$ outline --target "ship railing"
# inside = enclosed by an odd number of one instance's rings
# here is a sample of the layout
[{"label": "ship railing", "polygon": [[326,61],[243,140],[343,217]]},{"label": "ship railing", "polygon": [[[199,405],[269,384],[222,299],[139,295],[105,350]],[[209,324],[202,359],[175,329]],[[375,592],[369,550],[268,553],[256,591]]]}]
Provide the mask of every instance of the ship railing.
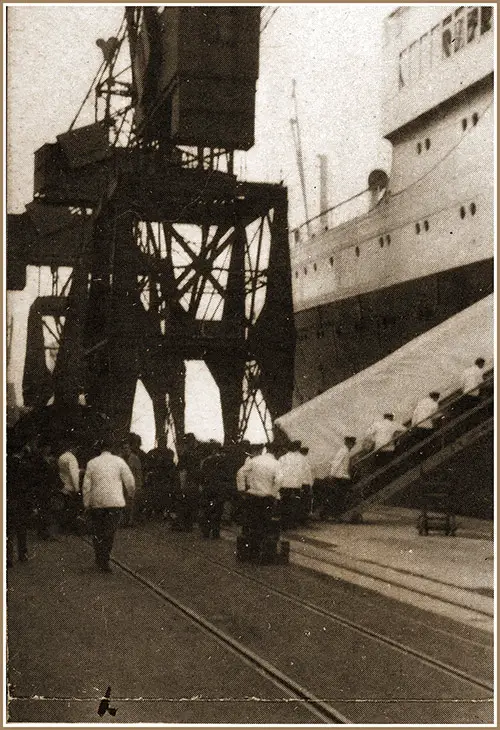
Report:
[{"label": "ship railing", "polygon": [[370,190],[366,189],[316,215],[290,231],[291,241],[292,245],[298,245],[309,241],[340,225],[356,218],[368,212],[371,198]]},{"label": "ship railing", "polygon": [[[480,386],[479,403],[460,414],[456,414],[456,407],[477,390],[477,386],[466,392],[457,391],[442,399],[438,411],[431,417],[436,426],[429,435],[415,443],[411,443],[413,429],[417,429],[427,418],[395,437],[389,442],[379,449],[373,450],[357,459],[353,458],[352,467],[354,472],[353,499],[349,509],[362,502],[365,506],[368,500],[372,502],[379,501],[388,496],[384,487],[404,473],[405,469],[415,465],[415,460],[420,460],[444,449],[470,428],[477,425],[478,416],[481,420],[484,415],[491,415],[493,410],[493,372],[489,371],[484,377],[483,382]],[[377,454],[383,453],[389,445],[394,447],[394,456],[389,462],[378,468],[372,469],[376,462]],[[403,481],[400,486],[407,486]],[[400,450],[408,446],[405,451]]]}]

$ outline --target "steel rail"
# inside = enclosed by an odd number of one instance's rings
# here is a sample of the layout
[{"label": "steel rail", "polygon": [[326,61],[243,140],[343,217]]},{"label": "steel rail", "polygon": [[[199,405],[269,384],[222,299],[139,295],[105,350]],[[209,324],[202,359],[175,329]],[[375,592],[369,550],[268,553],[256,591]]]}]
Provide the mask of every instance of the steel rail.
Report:
[{"label": "steel rail", "polygon": [[[389,646],[408,656],[416,658],[425,664],[488,691],[494,692],[494,686],[488,682],[444,662],[387,636],[364,626],[340,615],[317,606],[305,600],[281,590],[258,578],[253,577],[242,571],[232,568],[225,563],[214,558],[210,558],[203,554],[203,558],[209,562],[219,565],[232,573],[264,587],[268,591],[285,599],[290,602],[307,610],[353,630],[362,635],[373,639],[384,645]],[[185,550],[200,557],[200,553],[187,549]]]},{"label": "steel rail", "polygon": [[[202,555],[203,558],[225,568],[229,572],[239,575],[262,584],[264,587],[274,589],[266,583],[248,574],[242,572],[219,560]],[[338,563],[331,561],[326,558],[318,558],[306,553],[302,553],[292,548],[289,553],[310,559],[315,561],[336,567],[345,567]],[[459,639],[462,643],[470,644],[478,648],[488,648],[488,644],[461,636]],[[445,629],[433,627],[434,632],[455,638],[457,637]],[[364,572],[359,569],[344,568],[352,572],[356,572],[361,575],[370,578],[375,577],[368,572]],[[429,594],[423,594],[437,601],[448,602],[437,597],[435,598]],[[291,594],[287,594],[290,600],[303,600]],[[422,625],[429,625],[424,622],[416,620],[412,622]],[[466,607],[460,606],[472,613],[476,613],[475,609],[471,609]],[[393,584],[404,588],[408,591],[414,590],[398,584]],[[225,531],[234,534],[234,532],[225,527]],[[200,555],[188,549],[188,552],[192,552],[200,557]],[[492,618],[490,614],[486,614],[488,618]],[[448,584],[441,583],[443,586]]]},{"label": "steel rail", "polygon": [[307,689],[303,687],[266,660],[216,626],[197,612],[187,606],[165,591],[158,585],[148,579],[122,561],[116,558],[110,560],[129,576],[143,585],[217,640],[224,646],[232,651],[237,657],[289,695],[291,699],[295,699],[303,702],[309,711],[325,724],[352,724],[351,720],[338,711],[327,702],[320,699]]}]

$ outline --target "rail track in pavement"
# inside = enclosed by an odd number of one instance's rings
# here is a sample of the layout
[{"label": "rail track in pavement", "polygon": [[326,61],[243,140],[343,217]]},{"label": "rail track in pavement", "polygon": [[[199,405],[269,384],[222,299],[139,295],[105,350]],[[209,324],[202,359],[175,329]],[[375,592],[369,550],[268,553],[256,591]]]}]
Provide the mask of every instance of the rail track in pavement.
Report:
[{"label": "rail track in pavement", "polygon": [[[247,594],[257,590],[256,604],[265,599],[273,612],[272,600],[290,607],[278,609],[285,613],[294,612],[308,623],[323,622],[329,636],[337,637],[348,632],[349,638],[339,639],[341,647],[350,643],[354,646],[363,645],[370,660],[378,661],[381,653],[403,668],[400,673],[421,677],[427,672],[432,672],[438,686],[445,685],[443,704],[454,702],[471,703],[473,715],[482,705],[482,710],[493,701],[493,681],[437,657],[390,635],[392,631],[377,630],[273,584],[272,571],[265,576],[258,571],[253,573],[236,563],[232,554],[229,560],[207,553],[206,546],[214,544],[200,540],[191,547],[184,536],[165,541],[166,533],[149,529],[143,534],[141,527],[135,538],[128,532],[128,542],[146,539],[149,544],[156,537],[154,557],[150,556],[148,565],[133,559],[134,552],[125,551],[113,560],[130,578],[139,582],[227,647],[243,661],[268,678],[291,698],[299,699],[320,722],[328,724],[357,724],[359,704],[352,718],[349,708],[356,699],[352,695],[346,700],[338,690],[332,694],[325,691],[325,684],[314,680],[314,661],[323,662],[321,655],[304,657],[303,675],[288,671],[280,651],[255,642],[251,631],[243,640],[244,630],[225,627],[233,613],[228,608],[234,607],[234,623],[238,624],[238,616],[245,614],[244,607],[240,608],[238,598],[243,603],[248,600]],[[209,576],[212,584],[222,587],[232,586],[234,601],[228,596],[226,605],[218,603],[219,615],[213,603],[195,596],[187,587],[188,577],[195,583],[203,581],[203,576]],[[458,646],[462,643],[468,652],[472,649],[489,651],[489,647],[466,637],[462,639],[444,631],[444,639],[453,639]],[[165,590],[162,566],[171,563],[173,549],[177,568],[170,578],[177,576],[177,585]],[[397,708],[396,701],[390,697],[372,699]],[[422,704],[436,702],[428,696],[432,690],[423,690]],[[417,698],[406,698],[397,701],[410,706]],[[364,714],[362,722],[377,721]],[[195,548],[205,546],[204,553]],[[450,696],[450,683],[455,688]],[[385,625],[392,626],[390,619]]]}]

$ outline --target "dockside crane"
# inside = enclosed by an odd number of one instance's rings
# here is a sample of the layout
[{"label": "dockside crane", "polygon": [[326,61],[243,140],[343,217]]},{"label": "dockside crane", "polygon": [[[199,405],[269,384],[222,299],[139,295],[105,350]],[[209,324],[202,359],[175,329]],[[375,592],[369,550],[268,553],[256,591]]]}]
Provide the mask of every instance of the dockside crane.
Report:
[{"label": "dockside crane", "polygon": [[[72,266],[73,273],[64,297],[40,298],[30,316],[32,337],[27,347],[24,392],[33,407],[44,408],[50,396],[65,414],[77,407],[83,391],[88,406],[105,416],[107,425],[119,436],[129,431],[137,381],[141,380],[153,402],[157,443],[165,446],[168,434],[182,437],[184,428],[185,361],[204,360],[219,389],[225,440],[234,442],[243,438],[252,402],[270,438],[273,419],[291,408],[293,385],[294,330],[287,220],[287,191],[282,185],[239,181],[233,173],[234,150],[248,150],[254,143],[254,115],[260,29],[260,8],[256,7],[127,6],[120,32],[107,41],[99,39],[104,61],[94,83],[95,123],[82,127],[73,126],[35,153],[35,197],[21,216],[8,216],[8,267],[17,273],[17,265]],[[43,319],[53,312],[64,321],[53,374],[46,371],[43,348]],[[128,74],[118,68],[118,57],[129,50]],[[37,373],[43,373],[43,387],[37,388]]]}]

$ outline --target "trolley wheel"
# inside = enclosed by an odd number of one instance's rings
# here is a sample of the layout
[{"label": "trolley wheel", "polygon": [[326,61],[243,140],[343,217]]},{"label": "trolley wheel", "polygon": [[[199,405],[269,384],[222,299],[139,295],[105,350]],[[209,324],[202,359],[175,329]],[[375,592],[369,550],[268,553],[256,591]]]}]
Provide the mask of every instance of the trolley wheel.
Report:
[{"label": "trolley wheel", "polygon": [[418,519],[417,526],[419,535],[428,535],[428,530],[427,519],[423,516],[421,515]]}]

